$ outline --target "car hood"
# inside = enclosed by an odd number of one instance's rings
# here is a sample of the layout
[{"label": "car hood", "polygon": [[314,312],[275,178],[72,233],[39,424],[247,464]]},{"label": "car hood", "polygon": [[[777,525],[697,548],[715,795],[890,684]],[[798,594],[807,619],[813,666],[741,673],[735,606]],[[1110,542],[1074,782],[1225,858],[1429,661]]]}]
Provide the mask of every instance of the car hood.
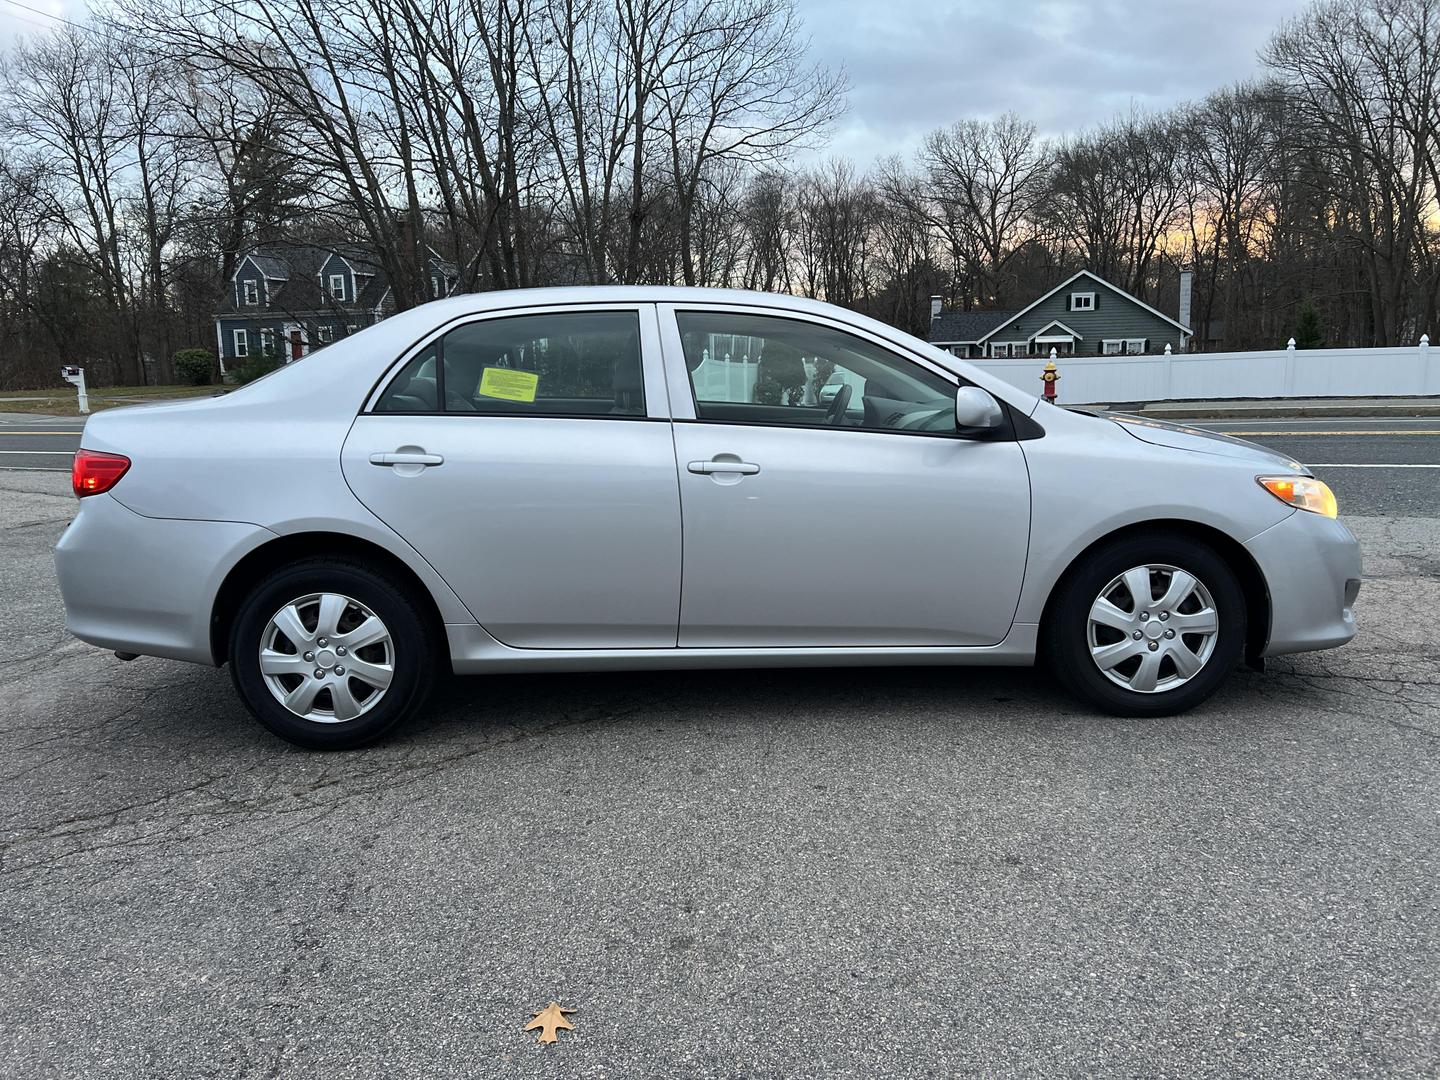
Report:
[{"label": "car hood", "polygon": [[1300,463],[1278,452],[1251,442],[1212,432],[1157,420],[1125,414],[1106,414],[1108,418],[1136,439],[1155,445],[1187,451],[1217,455],[1253,462],[1257,465],[1292,472],[1309,472]]}]

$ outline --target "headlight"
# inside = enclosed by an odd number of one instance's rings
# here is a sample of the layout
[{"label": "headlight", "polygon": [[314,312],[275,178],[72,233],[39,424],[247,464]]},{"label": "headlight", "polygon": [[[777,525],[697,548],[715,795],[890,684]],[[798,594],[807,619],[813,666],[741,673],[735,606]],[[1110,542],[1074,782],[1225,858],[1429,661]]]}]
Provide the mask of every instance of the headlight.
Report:
[{"label": "headlight", "polygon": [[1336,498],[1330,488],[1324,482],[1308,477],[1283,476],[1279,477],[1258,477],[1258,482],[1274,496],[1289,505],[1334,519],[1337,515],[1338,509]]}]

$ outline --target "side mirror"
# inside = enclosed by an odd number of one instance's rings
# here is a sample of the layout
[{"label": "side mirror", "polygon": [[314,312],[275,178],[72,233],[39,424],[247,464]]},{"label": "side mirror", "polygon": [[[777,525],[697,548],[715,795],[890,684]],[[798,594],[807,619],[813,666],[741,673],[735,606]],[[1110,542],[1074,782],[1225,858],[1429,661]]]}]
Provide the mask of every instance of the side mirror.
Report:
[{"label": "side mirror", "polygon": [[1004,415],[999,405],[991,395],[974,386],[960,386],[956,392],[955,411],[956,430],[963,434],[978,435],[1001,427],[1004,422]]}]

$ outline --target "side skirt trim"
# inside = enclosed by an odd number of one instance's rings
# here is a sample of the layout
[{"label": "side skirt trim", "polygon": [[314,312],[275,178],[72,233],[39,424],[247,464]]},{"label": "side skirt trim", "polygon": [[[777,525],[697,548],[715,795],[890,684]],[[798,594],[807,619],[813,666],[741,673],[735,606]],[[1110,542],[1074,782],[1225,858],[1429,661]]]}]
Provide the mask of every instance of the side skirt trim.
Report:
[{"label": "side skirt trim", "polygon": [[726,649],[710,648],[672,648],[609,650],[558,650],[518,649],[505,646],[475,624],[446,624],[452,668],[458,674],[509,673],[549,671],[676,670],[692,669],[887,666],[1023,666],[1035,663],[1039,624],[1015,623],[1006,638],[997,645],[980,647],[875,647]]}]

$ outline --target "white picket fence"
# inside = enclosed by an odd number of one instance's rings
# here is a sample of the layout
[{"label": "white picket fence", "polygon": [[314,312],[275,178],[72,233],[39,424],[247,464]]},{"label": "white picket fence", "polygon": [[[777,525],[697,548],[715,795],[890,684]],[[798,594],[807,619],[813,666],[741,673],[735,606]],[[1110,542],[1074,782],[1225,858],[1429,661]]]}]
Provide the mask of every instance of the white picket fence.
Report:
[{"label": "white picket fence", "polygon": [[[1055,360],[1061,378],[1057,388],[1059,400],[1066,404],[1100,404],[1186,400],[1413,396],[1440,396],[1440,348],[1432,350],[1425,336],[1416,347],[1298,350],[1293,347],[1269,351],[1102,357],[1060,357]],[[1039,394],[1046,357],[969,361],[975,366],[1029,392]]]}]

